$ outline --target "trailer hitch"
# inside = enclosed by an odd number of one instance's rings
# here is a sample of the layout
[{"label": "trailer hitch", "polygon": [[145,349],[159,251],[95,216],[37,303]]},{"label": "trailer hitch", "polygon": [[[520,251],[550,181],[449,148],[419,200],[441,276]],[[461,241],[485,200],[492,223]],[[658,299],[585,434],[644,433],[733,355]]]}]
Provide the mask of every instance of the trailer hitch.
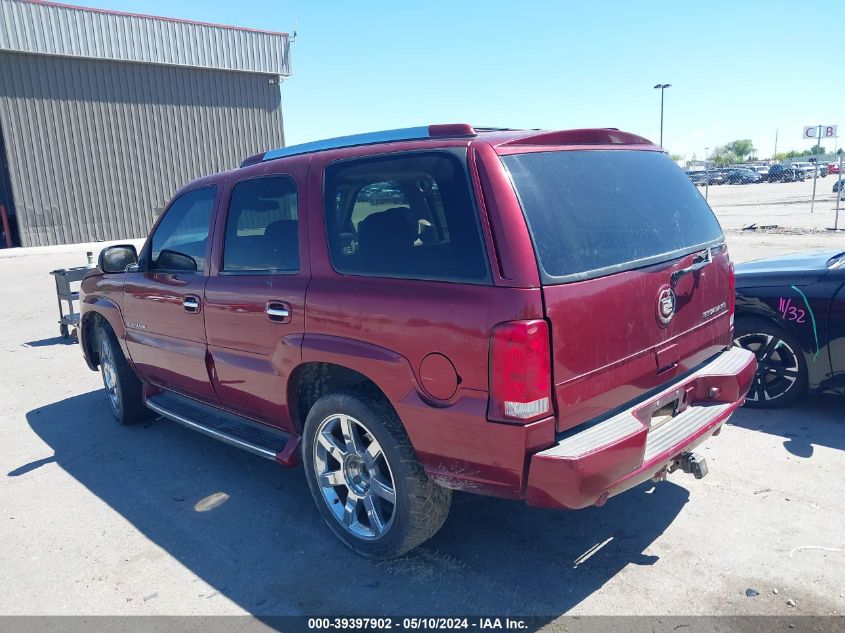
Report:
[{"label": "trailer hitch", "polygon": [[701,479],[708,474],[708,469],[706,461],[704,457],[694,452],[689,451],[683,453],[673,461],[669,469],[669,473],[679,469],[686,473],[693,474],[696,479]]}]

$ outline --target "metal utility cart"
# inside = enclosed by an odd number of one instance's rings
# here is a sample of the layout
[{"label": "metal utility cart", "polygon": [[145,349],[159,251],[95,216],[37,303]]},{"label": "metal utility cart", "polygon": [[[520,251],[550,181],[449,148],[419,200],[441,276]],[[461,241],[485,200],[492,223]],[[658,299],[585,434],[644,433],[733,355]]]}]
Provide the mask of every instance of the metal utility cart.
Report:
[{"label": "metal utility cart", "polygon": [[[51,272],[55,280],[59,312],[60,335],[64,338],[70,337],[69,327],[77,328],[79,321],[79,311],[74,309],[74,302],[79,300],[79,290],[71,290],[71,284],[80,282],[90,269],[86,266],[58,269]],[[65,302],[68,306],[65,312]]]}]

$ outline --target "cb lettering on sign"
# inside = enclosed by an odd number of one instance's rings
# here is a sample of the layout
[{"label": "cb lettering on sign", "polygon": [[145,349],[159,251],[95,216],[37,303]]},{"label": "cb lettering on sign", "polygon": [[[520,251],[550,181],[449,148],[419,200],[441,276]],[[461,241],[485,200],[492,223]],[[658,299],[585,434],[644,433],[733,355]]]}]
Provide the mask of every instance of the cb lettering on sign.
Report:
[{"label": "cb lettering on sign", "polygon": [[838,136],[837,131],[838,125],[824,125],[822,126],[816,125],[814,126],[804,126],[803,131],[803,137],[806,139],[816,139],[817,137],[824,138],[835,138]]}]

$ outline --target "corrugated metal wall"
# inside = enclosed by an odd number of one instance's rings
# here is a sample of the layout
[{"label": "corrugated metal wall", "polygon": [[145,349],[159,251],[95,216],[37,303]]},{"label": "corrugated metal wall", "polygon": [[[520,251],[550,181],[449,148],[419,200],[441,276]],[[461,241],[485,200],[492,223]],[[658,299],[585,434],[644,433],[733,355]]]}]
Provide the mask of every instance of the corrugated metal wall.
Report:
[{"label": "corrugated metal wall", "polygon": [[289,36],[282,33],[205,24],[188,21],[89,9],[49,3],[18,0],[0,0],[0,50],[63,56],[79,57],[269,73],[285,76],[290,75]]},{"label": "corrugated metal wall", "polygon": [[244,157],[284,145],[280,90],[275,77],[260,74],[0,52],[0,123],[4,136],[22,246],[70,243],[145,236],[155,215],[161,211],[176,189],[198,176],[236,167]]}]

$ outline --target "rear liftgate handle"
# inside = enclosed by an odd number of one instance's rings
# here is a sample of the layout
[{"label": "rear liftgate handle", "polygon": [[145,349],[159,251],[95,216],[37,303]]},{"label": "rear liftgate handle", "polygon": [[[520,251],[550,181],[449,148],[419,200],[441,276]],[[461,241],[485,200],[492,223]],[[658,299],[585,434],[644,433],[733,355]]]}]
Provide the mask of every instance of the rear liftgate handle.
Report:
[{"label": "rear liftgate handle", "polygon": [[673,272],[670,277],[670,285],[673,289],[680,279],[686,275],[695,272],[708,265],[713,261],[713,257],[712,253],[713,247],[709,247],[704,251],[696,255],[693,259],[692,265],[686,268]]}]

